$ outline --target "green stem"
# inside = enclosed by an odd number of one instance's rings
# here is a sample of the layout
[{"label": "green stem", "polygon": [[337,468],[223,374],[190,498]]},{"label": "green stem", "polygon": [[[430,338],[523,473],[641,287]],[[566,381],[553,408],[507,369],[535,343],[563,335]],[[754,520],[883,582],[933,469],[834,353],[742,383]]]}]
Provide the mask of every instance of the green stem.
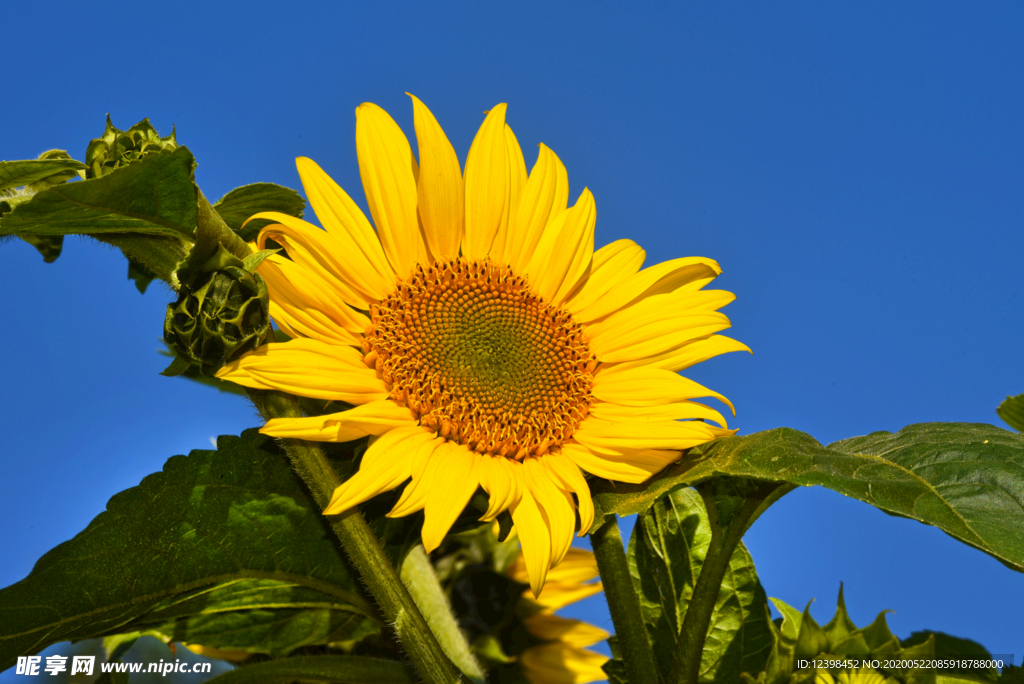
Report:
[{"label": "green stem", "polygon": [[711,540],[684,616],[669,682],[681,684],[697,684],[704,645],[721,586],[734,552],[753,519],[764,510],[763,503],[767,500],[778,500],[773,494],[781,486],[777,483],[753,483],[749,481],[735,481],[725,478],[715,478],[696,487],[706,507],[712,534]]},{"label": "green stem", "polygon": [[639,599],[632,581],[616,515],[612,514],[606,518],[604,524],[595,532],[590,535],[593,548],[627,675],[627,680],[632,684],[655,684],[660,681],[651,645],[642,616]]},{"label": "green stem", "polygon": [[209,245],[208,250],[210,256],[216,251],[215,243],[219,242],[236,257],[243,259],[250,255],[250,251],[247,245],[223,220],[204,195],[201,190],[197,188],[198,210],[196,235],[197,247]]},{"label": "green stem", "polygon": [[453,616],[449,602],[426,553],[422,545],[417,544],[407,554],[401,565],[400,576],[413,599],[421,611],[445,652],[452,661],[471,681],[481,684],[485,681],[485,676],[457,622]]},{"label": "green stem", "polygon": [[[330,524],[360,576],[388,620],[419,674],[427,684],[461,682],[459,672],[449,660],[359,510],[354,508],[344,514],[329,517]],[[293,466],[312,493],[317,504],[322,508],[326,507],[334,491],[342,482],[320,448],[298,440],[282,440]],[[251,391],[250,396],[265,418],[302,417],[296,397],[284,393]]]}]

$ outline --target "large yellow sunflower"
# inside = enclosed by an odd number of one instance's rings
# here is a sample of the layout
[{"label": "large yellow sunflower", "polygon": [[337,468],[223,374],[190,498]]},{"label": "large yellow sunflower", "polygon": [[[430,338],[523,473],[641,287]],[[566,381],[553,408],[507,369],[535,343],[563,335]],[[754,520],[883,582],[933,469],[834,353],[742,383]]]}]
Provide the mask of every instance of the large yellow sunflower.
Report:
[{"label": "large yellow sunflower", "polygon": [[425,509],[422,539],[428,552],[435,549],[479,486],[491,496],[483,521],[509,509],[521,540],[532,589],[538,594],[548,572],[568,551],[579,511],[581,536],[592,526],[593,508],[583,471],[614,480],[639,483],[680,457],[679,451],[729,433],[721,413],[691,399],[723,396],[677,374],[683,368],[725,352],[748,349],[740,342],[715,334],[731,325],[719,309],[734,299],[732,293],[701,289],[721,272],[716,262],[703,258],[676,259],[640,270],[646,253],[634,242],[620,239],[594,252],[595,203],[587,188],[569,208],[567,170],[544,144],[529,175],[519,144],[505,121],[506,104],[490,109],[469,150],[463,174],[453,148],[431,112],[413,96],[418,161],[401,129],[383,109],[367,102],[356,109],[356,140],[360,174],[375,229],[348,195],[310,159],[298,158],[297,167],[308,198],[325,229],[281,213],[267,212],[254,216],[278,222],[259,232],[258,249],[270,238],[287,250],[262,262],[258,270],[269,286],[272,318],[293,340],[268,344],[224,367],[217,376],[250,387],[351,404],[354,408],[334,414],[270,420],[261,431],[274,436],[334,442],[373,436],[357,474],[337,489],[325,513],[335,515],[411,479],[389,516],[403,516]]}]

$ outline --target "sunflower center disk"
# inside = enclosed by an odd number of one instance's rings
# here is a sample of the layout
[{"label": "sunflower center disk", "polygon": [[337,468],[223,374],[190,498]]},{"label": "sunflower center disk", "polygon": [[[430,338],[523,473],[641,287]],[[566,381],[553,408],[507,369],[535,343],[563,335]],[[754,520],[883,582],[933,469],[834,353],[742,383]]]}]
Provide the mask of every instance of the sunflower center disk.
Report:
[{"label": "sunflower center disk", "polygon": [[364,337],[366,359],[392,387],[390,398],[414,411],[422,424],[477,451],[521,459],[531,454],[539,456],[571,436],[588,412],[596,359],[569,313],[549,305],[530,290],[525,279],[514,274],[508,266],[459,259],[420,268],[392,294],[371,309],[372,324]]}]

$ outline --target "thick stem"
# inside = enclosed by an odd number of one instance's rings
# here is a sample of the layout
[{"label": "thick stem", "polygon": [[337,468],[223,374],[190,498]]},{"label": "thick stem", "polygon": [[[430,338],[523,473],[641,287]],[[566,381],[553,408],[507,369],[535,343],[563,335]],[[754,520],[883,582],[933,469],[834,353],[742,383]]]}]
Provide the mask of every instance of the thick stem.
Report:
[{"label": "thick stem", "polygon": [[481,684],[485,681],[485,675],[473,654],[471,649],[451,611],[451,606],[426,553],[422,545],[417,544],[407,554],[401,565],[400,574],[402,580],[445,652],[452,661],[471,681]]},{"label": "thick stem", "polygon": [[712,537],[684,617],[669,682],[673,684],[697,684],[702,653],[719,591],[733,554],[753,518],[763,512],[762,503],[767,499],[777,500],[771,496],[780,486],[776,483],[758,483],[753,486],[749,480],[736,485],[731,482],[704,483],[696,488],[704,501],[710,524]]},{"label": "thick stem", "polygon": [[[354,508],[343,515],[329,517],[330,524],[360,576],[389,622],[424,682],[436,684],[462,681],[458,671],[448,659],[376,538],[358,509]],[[341,481],[320,448],[298,440],[283,440],[287,453],[295,469],[311,491],[317,504],[324,509]],[[254,392],[249,393],[264,418],[301,417],[301,411],[294,396],[277,392]]]},{"label": "thick stem", "polygon": [[616,515],[607,516],[603,525],[591,535],[591,541],[623,660],[628,680],[631,684],[657,684],[660,680],[641,611],[639,599],[631,577]]},{"label": "thick stem", "polygon": [[[250,251],[245,242],[228,226],[209,202],[201,190],[197,189],[198,209],[196,237],[198,246],[214,245],[217,241],[236,257],[243,259],[250,255]],[[215,245],[210,251],[211,256],[216,250]]]}]

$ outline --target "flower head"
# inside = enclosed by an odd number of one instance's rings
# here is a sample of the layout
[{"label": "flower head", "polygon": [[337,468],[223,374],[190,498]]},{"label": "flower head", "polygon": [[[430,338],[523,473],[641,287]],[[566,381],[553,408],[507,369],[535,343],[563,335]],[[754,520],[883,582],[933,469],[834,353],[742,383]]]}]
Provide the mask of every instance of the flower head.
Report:
[{"label": "flower head", "polygon": [[[607,679],[602,667],[607,661],[608,657],[585,648],[609,638],[609,633],[599,628],[581,621],[563,618],[554,614],[555,610],[598,593],[602,590],[601,582],[588,582],[598,576],[595,558],[591,552],[582,549],[570,548],[563,562],[549,573],[548,580],[539,596],[533,601],[526,595],[521,599],[534,605],[536,611],[523,620],[524,627],[535,638],[544,642],[528,648],[519,655],[519,663],[525,677],[532,684],[582,684]],[[512,578],[523,583],[529,582],[527,567],[521,554],[507,572]]]},{"label": "flower head", "polygon": [[584,472],[623,482],[641,482],[679,458],[680,451],[729,433],[721,413],[692,399],[723,396],[676,374],[683,368],[724,352],[748,349],[743,344],[717,334],[730,324],[717,310],[734,299],[731,293],[701,289],[721,272],[712,259],[682,258],[640,270],[645,252],[631,240],[618,240],[594,252],[595,202],[587,188],[569,208],[567,172],[557,156],[543,144],[530,174],[501,104],[489,111],[471,146],[463,172],[454,150],[431,112],[413,96],[418,161],[400,127],[373,103],[357,107],[356,139],[360,174],[375,229],[349,196],[309,158],[296,161],[303,186],[324,230],[281,213],[267,212],[254,216],[278,222],[261,229],[257,248],[272,240],[287,251],[264,260],[257,269],[269,287],[272,318],[293,340],[266,345],[223,368],[217,376],[252,388],[281,390],[306,397],[346,402],[354,407],[338,413],[268,421],[264,434],[330,442],[373,437],[356,474],[337,489],[325,513],[337,514],[411,479],[389,516],[404,516],[424,509],[423,543],[428,551],[435,549],[479,486],[491,496],[483,521],[510,510],[522,544],[531,588],[539,594],[548,570],[566,557],[579,513],[581,535],[590,529],[594,511]]}]

